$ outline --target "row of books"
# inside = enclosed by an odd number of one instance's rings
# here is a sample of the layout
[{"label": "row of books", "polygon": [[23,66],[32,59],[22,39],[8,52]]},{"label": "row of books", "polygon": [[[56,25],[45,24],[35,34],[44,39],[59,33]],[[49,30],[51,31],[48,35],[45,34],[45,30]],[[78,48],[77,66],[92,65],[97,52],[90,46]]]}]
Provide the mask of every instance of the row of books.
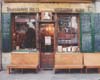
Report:
[{"label": "row of books", "polygon": [[57,50],[58,48],[58,52],[79,52],[79,47],[77,46],[67,46],[69,47],[58,46]]}]

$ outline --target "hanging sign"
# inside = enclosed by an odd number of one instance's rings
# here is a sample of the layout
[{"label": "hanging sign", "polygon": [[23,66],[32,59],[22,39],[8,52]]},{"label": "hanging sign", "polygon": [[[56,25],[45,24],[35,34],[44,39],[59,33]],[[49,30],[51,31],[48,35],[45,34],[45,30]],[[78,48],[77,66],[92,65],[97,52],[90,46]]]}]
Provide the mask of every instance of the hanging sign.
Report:
[{"label": "hanging sign", "polygon": [[45,45],[51,45],[51,36],[45,36]]}]

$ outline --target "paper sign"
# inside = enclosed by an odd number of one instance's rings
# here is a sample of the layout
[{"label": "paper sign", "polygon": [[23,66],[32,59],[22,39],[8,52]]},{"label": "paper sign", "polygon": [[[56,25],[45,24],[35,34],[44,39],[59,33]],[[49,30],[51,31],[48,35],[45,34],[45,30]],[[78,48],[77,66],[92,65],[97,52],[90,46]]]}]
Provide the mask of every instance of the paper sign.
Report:
[{"label": "paper sign", "polygon": [[62,52],[62,46],[58,46],[58,52]]},{"label": "paper sign", "polygon": [[51,36],[45,36],[45,45],[51,45]]}]

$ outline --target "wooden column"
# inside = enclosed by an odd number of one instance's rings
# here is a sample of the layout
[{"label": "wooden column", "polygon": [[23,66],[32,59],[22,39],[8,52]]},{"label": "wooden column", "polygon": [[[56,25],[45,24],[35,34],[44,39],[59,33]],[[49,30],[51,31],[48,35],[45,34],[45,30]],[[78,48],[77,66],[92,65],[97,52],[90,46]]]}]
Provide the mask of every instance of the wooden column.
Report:
[{"label": "wooden column", "polygon": [[57,13],[54,14],[55,25],[55,29],[54,33],[55,31],[54,40],[54,52],[58,51],[57,50],[57,34],[58,28],[57,30],[58,26],[58,24],[57,20],[58,22],[57,17]]},{"label": "wooden column", "polygon": [[77,34],[78,38],[78,48],[79,50],[78,51],[80,52],[80,47],[81,47],[80,43],[81,45],[80,39],[80,35],[81,37],[80,32],[80,17],[78,13],[77,17],[77,21],[78,27],[77,25],[78,29],[78,36]]},{"label": "wooden column", "polygon": [[39,26],[38,22],[39,18],[39,13],[37,11],[36,16],[36,47],[39,51]]}]

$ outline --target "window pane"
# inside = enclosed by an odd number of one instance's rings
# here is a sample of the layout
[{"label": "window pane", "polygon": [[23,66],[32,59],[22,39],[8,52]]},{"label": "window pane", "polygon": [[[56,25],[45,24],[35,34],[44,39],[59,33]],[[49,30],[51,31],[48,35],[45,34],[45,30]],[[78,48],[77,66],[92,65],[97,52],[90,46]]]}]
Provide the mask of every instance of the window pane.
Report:
[{"label": "window pane", "polygon": [[92,51],[92,41],[91,34],[82,34],[82,51],[84,52],[88,52]]},{"label": "window pane", "polygon": [[99,33],[98,32],[100,33],[100,14],[95,14],[94,17],[94,27],[95,33]]},{"label": "window pane", "polygon": [[91,27],[89,26],[91,26],[90,22],[91,18],[89,15],[90,14],[84,14],[82,15],[81,16],[81,31],[84,32],[90,32],[91,31]]},{"label": "window pane", "polygon": [[59,27],[70,27],[71,23],[70,24],[71,20],[71,16],[67,15],[62,16],[64,15],[60,15],[59,18]]},{"label": "window pane", "polygon": [[11,14],[7,13],[3,13],[2,16],[2,50],[3,52],[7,52],[11,51],[11,31],[10,30],[11,26],[10,21],[11,23]]},{"label": "window pane", "polygon": [[5,52],[10,52],[11,50],[11,39],[7,38],[3,38],[2,41],[3,41],[2,44],[2,51]]},{"label": "window pane", "polygon": [[17,14],[13,15],[14,20],[11,22],[15,23],[13,28],[12,29],[12,48],[13,50],[17,48],[15,47],[20,47],[20,49],[31,48],[35,50],[36,48],[36,18],[35,20],[36,14],[18,14],[16,15]]},{"label": "window pane", "polygon": [[94,43],[95,47],[95,51],[100,51],[100,32],[99,34],[95,34],[95,45]]},{"label": "window pane", "polygon": [[72,15],[66,14],[59,14],[58,17],[58,24],[59,22],[57,37],[58,40],[57,41],[58,47],[57,45],[58,51],[59,51],[62,52],[60,51],[67,52],[77,52],[79,50],[78,47],[78,16],[76,15],[70,14]]},{"label": "window pane", "polygon": [[71,43],[76,46],[78,46],[78,35],[76,34],[74,34],[75,37],[71,39]]}]

